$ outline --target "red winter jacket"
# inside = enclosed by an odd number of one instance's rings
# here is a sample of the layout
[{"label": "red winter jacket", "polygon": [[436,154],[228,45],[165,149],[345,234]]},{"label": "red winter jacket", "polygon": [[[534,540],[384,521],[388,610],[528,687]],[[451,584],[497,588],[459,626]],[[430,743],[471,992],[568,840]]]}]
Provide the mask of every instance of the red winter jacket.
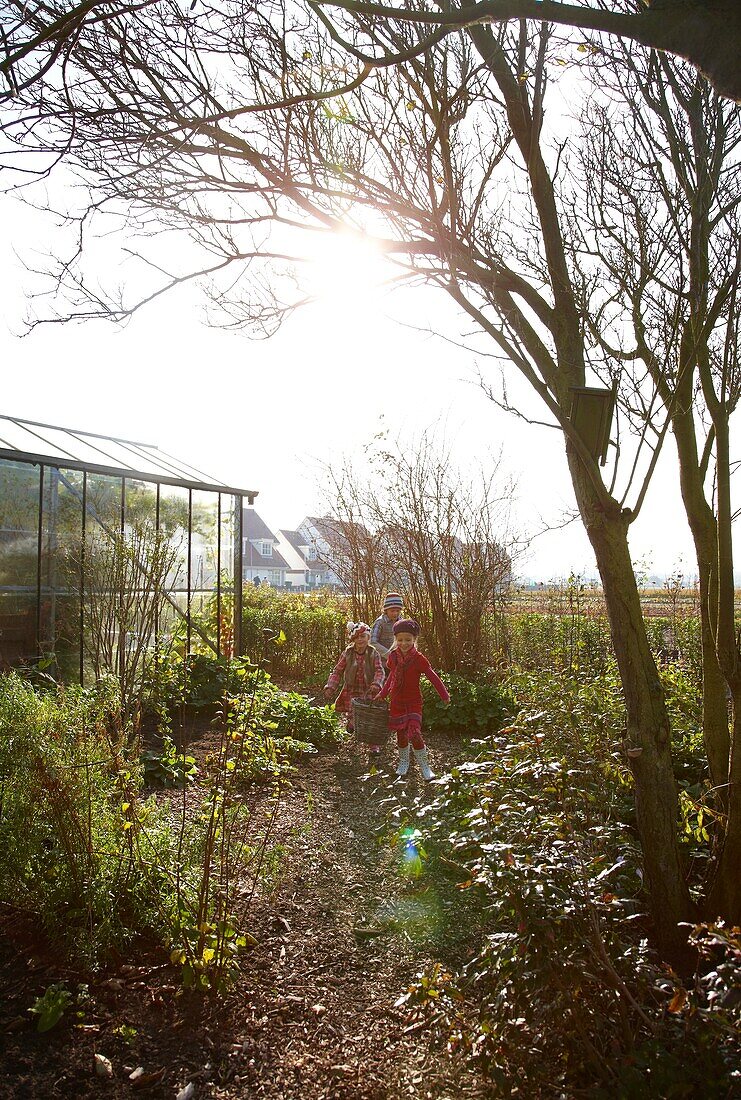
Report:
[{"label": "red winter jacket", "polygon": [[414,647],[405,658],[399,649],[391,650],[387,658],[388,678],[378,698],[384,699],[390,696],[390,717],[401,714],[411,715],[416,714],[421,716],[422,706],[422,697],[420,687],[421,676],[425,675],[445,703],[450,702],[450,696],[444,684],[432,668],[426,657]]}]

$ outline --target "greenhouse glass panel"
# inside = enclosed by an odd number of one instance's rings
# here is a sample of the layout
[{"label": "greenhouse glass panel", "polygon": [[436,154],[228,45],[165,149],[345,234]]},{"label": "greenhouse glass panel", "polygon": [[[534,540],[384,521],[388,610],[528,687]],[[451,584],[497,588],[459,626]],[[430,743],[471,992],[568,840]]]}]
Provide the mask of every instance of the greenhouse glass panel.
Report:
[{"label": "greenhouse glass panel", "polygon": [[125,505],[124,518],[126,526],[156,526],[157,502],[157,486],[153,483],[135,479],[127,478],[125,482]]},{"label": "greenhouse glass panel", "polygon": [[119,585],[122,563],[118,550],[122,537],[123,479],[97,473],[87,473],[85,489],[84,534],[81,560],[82,570],[80,583],[83,593],[82,606],[84,660],[83,679],[98,679],[105,675],[117,675],[123,640],[120,635],[120,604]]},{"label": "greenhouse glass panel", "polygon": [[66,431],[43,425],[29,425],[25,429],[25,449],[31,452],[58,459],[61,465],[67,460],[73,460],[92,465],[109,464],[101,453],[82,439],[71,437]]},{"label": "greenhouse glass panel", "polygon": [[[225,494],[220,494],[220,540],[219,544],[220,588],[219,612],[220,632],[219,638],[221,651],[226,657],[234,656],[234,589],[235,513],[235,497]],[[237,498],[239,502],[241,508],[241,498]]]},{"label": "greenhouse glass panel", "polygon": [[89,473],[87,477],[86,511],[87,517],[86,525],[88,537],[93,537],[102,530],[111,537],[121,531],[122,523],[122,504],[123,482],[122,478],[98,473]]},{"label": "greenhouse glass panel", "polygon": [[64,680],[77,679],[80,669],[80,653],[82,642],[82,597],[84,589],[82,576],[83,562],[83,505],[85,475],[80,470],[58,470],[56,486],[56,582],[53,595],[55,612],[52,626],[54,649],[58,674]]},{"label": "greenhouse glass panel", "polygon": [[191,521],[190,588],[191,646],[192,650],[201,650],[205,646],[208,652],[215,653],[219,651],[219,625],[218,621],[219,587],[218,569],[219,559],[219,494],[194,490],[192,494]]},{"label": "greenhouse glass panel", "polygon": [[10,461],[0,460],[0,667],[8,667],[33,658],[37,653],[37,605],[40,468]]},{"label": "greenhouse glass panel", "polygon": [[38,441],[23,427],[22,423],[9,418],[2,418],[0,425],[0,446],[13,450],[28,451],[33,447],[34,451],[38,451]]},{"label": "greenhouse glass panel", "polygon": [[163,622],[159,632],[172,637],[182,635],[183,644],[187,646],[187,633],[188,585],[189,579],[188,562],[190,495],[188,490],[163,484],[160,488],[159,519],[159,530],[168,547],[169,561],[165,582],[166,601],[162,611]]},{"label": "greenhouse glass panel", "polygon": [[41,494],[42,508],[41,536],[38,545],[39,559],[39,584],[38,588],[40,600],[37,623],[40,652],[44,658],[54,662],[56,603],[57,591],[60,581],[58,574],[59,556],[57,549],[59,471],[54,467],[41,467],[42,490]]}]

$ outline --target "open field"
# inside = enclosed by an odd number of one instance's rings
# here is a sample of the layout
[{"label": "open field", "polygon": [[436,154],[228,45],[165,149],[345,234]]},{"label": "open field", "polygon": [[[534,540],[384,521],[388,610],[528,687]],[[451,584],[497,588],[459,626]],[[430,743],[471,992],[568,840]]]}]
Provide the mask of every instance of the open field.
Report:
[{"label": "open field", "polygon": [[[602,589],[594,587],[553,587],[543,586],[538,588],[514,588],[504,600],[504,613],[534,613],[559,615],[568,614],[607,615]],[[670,617],[677,616],[684,618],[699,616],[699,592],[697,588],[685,588],[675,591],[669,588],[646,588],[641,591],[641,606],[646,617]],[[735,589],[735,603],[737,614],[741,612],[741,589]]]}]

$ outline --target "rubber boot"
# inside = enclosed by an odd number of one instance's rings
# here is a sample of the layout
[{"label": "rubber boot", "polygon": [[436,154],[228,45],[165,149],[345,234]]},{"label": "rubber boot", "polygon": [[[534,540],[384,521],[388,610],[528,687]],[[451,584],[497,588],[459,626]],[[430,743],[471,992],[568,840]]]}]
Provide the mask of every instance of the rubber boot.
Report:
[{"label": "rubber boot", "polygon": [[408,744],[407,746],[399,749],[399,758],[396,770],[397,776],[402,777],[406,775],[409,769],[410,761],[410,748]]},{"label": "rubber boot", "polygon": [[430,781],[433,777],[433,773],[429,765],[426,748],[418,749],[414,748],[414,755],[419,767],[422,778],[426,781]]}]

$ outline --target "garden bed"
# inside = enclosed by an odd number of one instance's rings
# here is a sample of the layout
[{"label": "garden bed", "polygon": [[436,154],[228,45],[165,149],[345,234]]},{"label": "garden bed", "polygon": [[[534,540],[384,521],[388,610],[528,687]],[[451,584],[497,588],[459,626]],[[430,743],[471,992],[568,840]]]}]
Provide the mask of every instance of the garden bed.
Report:
[{"label": "garden bed", "polygon": [[[483,1096],[488,1093],[474,1071],[457,1069],[394,1004],[417,972],[436,953],[434,939],[413,943],[401,925],[388,922],[389,905],[414,899],[415,888],[399,877],[393,852],[379,848],[375,831],[382,819],[378,786],[389,779],[362,781],[367,758],[352,744],[304,757],[282,801],[274,835],[281,857],[267,886],[256,894],[249,910],[250,930],[258,943],[243,959],[238,984],[220,999],[181,991],[178,969],[143,944],[92,978],[62,969],[27,935],[17,936],[22,923],[9,910],[2,914],[0,942],[0,1030],[5,1048],[0,1096],[11,1098],[152,1096],[172,1098],[192,1084],[192,1097],[329,1098],[380,1100],[401,1096]],[[80,981],[88,985],[88,995],[46,1033],[39,1033],[27,1009],[55,982],[77,994]],[[216,731],[206,730],[188,749],[200,763],[214,749]],[[433,759],[439,764],[460,755],[459,743],[439,737]],[[95,1054],[109,1059],[112,1077],[96,1075]],[[181,792],[164,792],[159,798],[179,799]],[[187,789],[187,801],[197,801],[196,788]],[[130,1075],[140,1069],[139,1084]]]}]

